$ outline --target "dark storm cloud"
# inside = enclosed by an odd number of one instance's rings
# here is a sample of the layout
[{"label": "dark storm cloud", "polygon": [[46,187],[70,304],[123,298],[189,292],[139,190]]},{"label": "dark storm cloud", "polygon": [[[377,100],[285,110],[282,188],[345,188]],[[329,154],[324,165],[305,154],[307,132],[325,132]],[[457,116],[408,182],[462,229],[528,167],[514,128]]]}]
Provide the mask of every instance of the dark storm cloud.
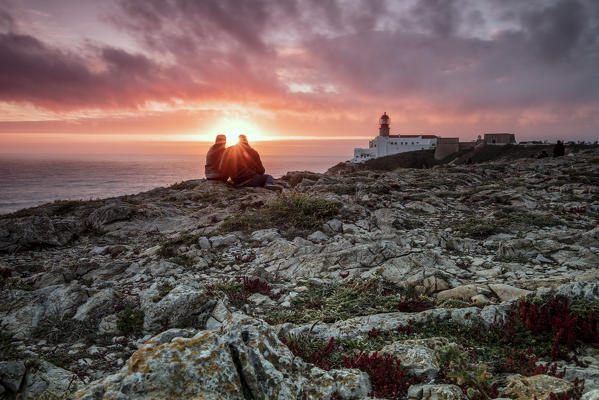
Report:
[{"label": "dark storm cloud", "polygon": [[51,47],[31,36],[11,33],[1,33],[0,38],[0,98],[10,101],[28,101],[51,109],[138,106],[148,100],[166,100],[194,86],[185,80],[177,81],[177,77],[181,77],[179,71],[161,69],[145,56],[130,54],[121,50],[107,47],[96,49],[94,61],[99,64],[97,72],[91,68],[88,61],[80,56]]},{"label": "dark storm cloud", "polygon": [[[0,100],[20,100],[73,107],[136,106],[147,100],[169,101],[174,98],[197,101],[218,98],[267,104],[269,108],[288,107],[303,109],[340,106],[349,107],[375,101],[393,104],[418,99],[434,108],[470,111],[546,106],[599,105],[599,3],[595,0],[555,0],[483,2],[474,0],[421,0],[408,7],[403,3],[380,0],[251,0],[121,0],[119,11],[110,18],[111,24],[137,39],[146,53],[141,55],[110,47],[87,48],[94,57],[83,57],[48,45],[25,33],[4,33],[0,38]],[[311,85],[311,93],[290,93],[288,83]],[[0,11],[0,26],[13,24],[10,15]],[[333,87],[337,94],[327,92],[326,87]]]},{"label": "dark storm cloud", "polygon": [[0,0],[0,32],[5,31],[10,31],[14,29],[14,20],[12,16],[7,9],[8,8],[6,0]]}]

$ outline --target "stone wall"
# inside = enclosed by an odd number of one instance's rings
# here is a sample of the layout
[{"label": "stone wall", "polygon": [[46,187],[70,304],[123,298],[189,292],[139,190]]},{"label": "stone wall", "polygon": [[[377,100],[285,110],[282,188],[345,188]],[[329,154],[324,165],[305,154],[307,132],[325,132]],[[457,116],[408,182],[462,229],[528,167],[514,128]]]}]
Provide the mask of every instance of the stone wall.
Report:
[{"label": "stone wall", "polygon": [[434,156],[434,160],[442,160],[455,153],[459,151],[460,147],[459,138],[438,138]]},{"label": "stone wall", "polygon": [[485,133],[484,136],[484,142],[487,144],[505,144],[516,143],[515,138],[515,134],[505,133]]}]

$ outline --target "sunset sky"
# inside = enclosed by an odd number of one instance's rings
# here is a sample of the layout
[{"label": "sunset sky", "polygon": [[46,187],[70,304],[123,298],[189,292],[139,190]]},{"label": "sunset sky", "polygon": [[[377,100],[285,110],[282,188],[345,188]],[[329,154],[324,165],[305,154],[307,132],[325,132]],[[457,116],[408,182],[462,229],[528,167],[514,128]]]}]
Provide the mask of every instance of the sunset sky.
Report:
[{"label": "sunset sky", "polygon": [[425,0],[421,1],[345,0],[0,0],[0,153],[23,152],[190,152],[189,142],[211,141],[217,133],[246,133],[252,139],[345,139],[345,146],[377,135],[377,119],[384,110],[391,116],[393,133],[457,136],[469,141],[484,132],[515,132],[518,140],[565,138],[595,140],[599,139],[599,0],[497,0]]}]

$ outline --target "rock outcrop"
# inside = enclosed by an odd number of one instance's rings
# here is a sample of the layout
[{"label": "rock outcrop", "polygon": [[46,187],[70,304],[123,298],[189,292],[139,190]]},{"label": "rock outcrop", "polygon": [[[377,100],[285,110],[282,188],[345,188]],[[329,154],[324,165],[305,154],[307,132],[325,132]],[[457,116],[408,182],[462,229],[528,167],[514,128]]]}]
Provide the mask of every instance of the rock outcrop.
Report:
[{"label": "rock outcrop", "polygon": [[318,399],[334,397],[342,399],[361,399],[371,391],[370,381],[365,373],[355,370],[338,370],[326,371],[306,363],[297,357],[278,339],[273,328],[264,322],[234,313],[218,330],[197,332],[193,337],[173,337],[177,332],[167,331],[151,339],[135,352],[119,372],[91,384],[83,390],[75,394],[75,398],[86,400],[129,398],[134,399],[177,398],[237,399],[258,398],[297,399],[301,398]]},{"label": "rock outcrop", "polygon": [[[568,158],[497,161],[468,166],[448,165],[425,169],[370,170],[337,168],[329,173],[291,172],[277,182],[286,187],[282,195],[262,188],[235,189],[223,183],[195,180],[134,195],[102,200],[57,202],[0,217],[0,396],[33,398],[49,392],[72,394],[76,386],[82,398],[146,398],[173,397],[252,398],[360,398],[370,393],[380,398],[451,399],[479,390],[495,395],[492,382],[504,397],[541,399],[567,392],[593,399],[599,383],[599,349],[592,336],[599,307],[599,163],[599,150],[591,149]],[[555,330],[540,325],[554,317]],[[510,353],[515,339],[519,341],[516,354]],[[476,386],[467,376],[478,376]],[[400,382],[391,388],[388,378]]]}]

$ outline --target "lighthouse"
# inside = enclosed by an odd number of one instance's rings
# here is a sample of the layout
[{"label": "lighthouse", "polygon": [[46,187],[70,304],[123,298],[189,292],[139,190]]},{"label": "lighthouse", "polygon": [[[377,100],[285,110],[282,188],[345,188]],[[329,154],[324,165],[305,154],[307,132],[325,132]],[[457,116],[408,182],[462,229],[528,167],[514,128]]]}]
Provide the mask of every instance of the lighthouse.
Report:
[{"label": "lighthouse", "polygon": [[434,135],[423,135],[419,134],[413,135],[390,135],[390,118],[384,111],[379,120],[379,135],[370,140],[368,148],[355,148],[352,162],[359,163],[372,159],[387,156],[404,152],[431,149],[435,149],[438,137]]},{"label": "lighthouse", "polygon": [[390,135],[390,119],[388,115],[387,115],[385,111],[384,114],[380,117],[380,121],[379,136],[385,137],[389,137]]}]

